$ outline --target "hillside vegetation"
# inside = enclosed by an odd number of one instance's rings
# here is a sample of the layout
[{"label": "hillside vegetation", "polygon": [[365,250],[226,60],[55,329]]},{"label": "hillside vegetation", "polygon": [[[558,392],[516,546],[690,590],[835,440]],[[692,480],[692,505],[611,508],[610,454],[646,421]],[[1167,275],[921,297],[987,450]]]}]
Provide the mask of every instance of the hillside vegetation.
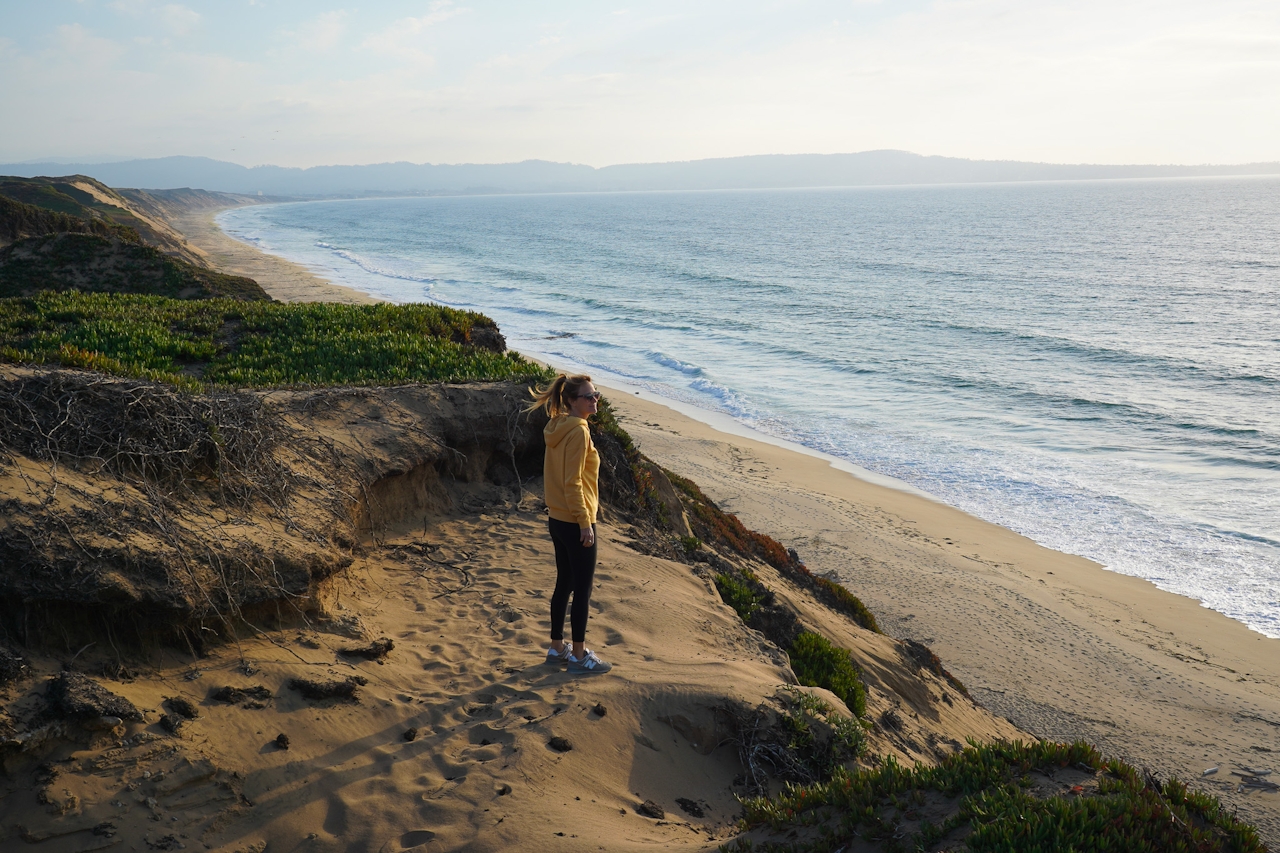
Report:
[{"label": "hillside vegetation", "polygon": [[[173,258],[201,267],[208,267],[205,258],[188,244],[185,239],[166,222],[156,205],[149,204],[150,196],[139,192],[136,201],[96,180],[83,175],[24,178],[0,176],[0,196],[35,208],[90,223],[89,232],[130,239],[158,249]],[[29,213],[22,217],[19,211],[12,211],[7,215],[19,228],[8,227],[9,237],[4,226],[0,226],[0,238],[6,241],[64,231],[85,231],[85,227],[62,227],[46,221],[32,221]],[[21,218],[31,223],[23,227]]]},{"label": "hillside vegetation", "polygon": [[141,238],[133,228],[102,219],[88,219],[57,210],[25,203],[0,194],[0,241],[7,243],[27,237],[63,232],[95,234],[106,237],[116,237],[136,242]]},{"label": "hillside vegetation", "polygon": [[153,379],[193,387],[203,383],[223,386],[256,387],[287,385],[388,384],[411,382],[501,380],[542,376],[542,369],[515,353],[507,351],[494,322],[483,315],[432,305],[343,305],[328,303],[247,302],[228,299],[184,300],[126,294],[43,293],[30,298],[0,299],[0,360],[84,367],[124,376]]},{"label": "hillside vegetation", "polygon": [[216,272],[162,219],[160,202],[143,192],[132,199],[81,175],[67,178],[0,179],[0,244],[9,243],[0,248],[0,297],[30,296],[43,291],[65,291],[139,293],[186,299],[225,298],[263,301],[270,298],[253,279]]},{"label": "hillside vegetation", "polygon": [[44,291],[69,291],[153,294],[182,299],[196,299],[222,297],[245,300],[269,300],[268,294],[252,279],[220,273],[173,258],[158,249],[111,234],[63,232],[25,238],[0,249],[0,297],[31,296]]}]

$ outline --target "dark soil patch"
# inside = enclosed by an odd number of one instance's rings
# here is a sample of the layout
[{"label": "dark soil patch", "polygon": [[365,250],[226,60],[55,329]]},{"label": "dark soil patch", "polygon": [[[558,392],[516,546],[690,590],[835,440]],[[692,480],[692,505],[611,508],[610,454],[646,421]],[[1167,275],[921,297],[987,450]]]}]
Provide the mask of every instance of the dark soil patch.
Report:
[{"label": "dark soil patch", "polygon": [[224,686],[211,691],[209,698],[214,701],[232,704],[239,704],[246,708],[259,709],[266,707],[266,703],[273,698],[271,691],[260,685],[247,688],[240,688],[229,686]]},{"label": "dark soil patch", "polygon": [[705,811],[702,805],[697,801],[683,797],[676,800],[681,810],[693,817],[700,818],[705,817]]},{"label": "dark soil patch", "polygon": [[305,679],[292,679],[287,683],[287,687],[300,693],[304,698],[315,701],[331,699],[337,699],[355,702],[359,701],[358,688],[367,684],[368,680],[360,676],[353,676],[341,681],[316,681]]},{"label": "dark soil patch", "polygon": [[356,657],[368,660],[379,660],[386,657],[389,652],[395,647],[392,640],[384,637],[372,642],[369,646],[343,649],[339,650],[339,654],[349,657]]},{"label": "dark soil patch", "polygon": [[138,721],[143,719],[141,712],[128,700],[110,692],[86,676],[70,672],[63,672],[48,682],[46,694],[50,712],[58,718],[87,721],[105,717],[116,717],[121,719]]}]

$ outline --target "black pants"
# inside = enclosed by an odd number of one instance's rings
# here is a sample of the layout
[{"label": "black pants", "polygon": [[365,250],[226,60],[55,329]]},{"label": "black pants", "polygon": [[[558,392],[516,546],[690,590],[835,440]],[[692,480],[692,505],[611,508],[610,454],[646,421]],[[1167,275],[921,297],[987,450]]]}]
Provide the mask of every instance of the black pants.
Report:
[{"label": "black pants", "polygon": [[548,524],[555,551],[557,567],[557,581],[550,603],[552,640],[564,640],[564,621],[572,593],[572,606],[570,617],[573,642],[584,642],[590,598],[597,556],[596,542],[587,548],[581,544],[581,528],[575,523],[549,519]]}]

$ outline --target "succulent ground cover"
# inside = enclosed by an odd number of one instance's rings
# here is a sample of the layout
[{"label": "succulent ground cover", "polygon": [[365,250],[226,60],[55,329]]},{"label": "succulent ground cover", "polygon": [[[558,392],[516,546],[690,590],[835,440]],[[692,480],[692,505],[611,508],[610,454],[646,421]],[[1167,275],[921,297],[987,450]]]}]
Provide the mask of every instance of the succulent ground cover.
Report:
[{"label": "succulent ground cover", "polygon": [[194,389],[206,385],[250,387],[289,385],[388,384],[430,381],[456,382],[537,377],[544,371],[517,354],[506,351],[494,323],[483,315],[432,305],[344,305],[329,303],[248,302],[229,299],[182,300],[135,294],[53,292],[0,301],[0,360],[16,363],[54,364],[176,384]]},{"label": "succulent ground cover", "polygon": [[889,851],[1044,851],[1113,851],[1127,853],[1174,851],[1261,853],[1266,850],[1255,831],[1224,810],[1213,796],[1191,791],[1175,778],[1163,782],[1124,763],[1105,759],[1088,743],[1063,744],[1043,742],[974,744],[935,767],[906,768],[891,759],[870,770],[852,771],[839,766],[824,782],[789,786],[779,794],[744,801],[744,826],[758,831],[721,849],[733,853],[756,851],[825,853],[845,849],[881,849]]}]

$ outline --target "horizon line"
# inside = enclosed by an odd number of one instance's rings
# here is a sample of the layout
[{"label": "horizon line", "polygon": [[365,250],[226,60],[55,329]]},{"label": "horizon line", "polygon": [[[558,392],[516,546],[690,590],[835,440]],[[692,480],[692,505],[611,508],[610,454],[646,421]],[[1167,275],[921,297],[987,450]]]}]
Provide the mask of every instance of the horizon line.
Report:
[{"label": "horizon line", "polygon": [[849,157],[872,154],[903,154],[924,159],[948,160],[972,163],[1015,164],[1055,167],[1108,168],[1238,168],[1247,166],[1280,165],[1280,159],[1225,163],[1143,163],[1059,162],[1032,160],[974,158],[937,154],[920,154],[904,149],[880,148],[860,151],[823,153],[816,152],[752,154],[658,161],[633,161],[598,166],[570,161],[552,160],[534,157],[517,160],[490,162],[441,162],[402,160],[389,160],[361,163],[330,163],[305,166],[289,166],[272,163],[245,164],[199,154],[173,154],[149,157],[124,157],[109,155],[107,159],[79,159],[63,157],[29,159],[4,163],[0,166],[28,166],[47,165],[70,166],[98,166],[180,159],[197,160],[236,166],[247,170],[269,168],[303,171],[328,168],[361,168],[398,165],[444,167],[480,166],[484,167],[511,166],[535,163],[591,169],[597,171],[621,167],[664,166],[724,161],[775,158]]}]

